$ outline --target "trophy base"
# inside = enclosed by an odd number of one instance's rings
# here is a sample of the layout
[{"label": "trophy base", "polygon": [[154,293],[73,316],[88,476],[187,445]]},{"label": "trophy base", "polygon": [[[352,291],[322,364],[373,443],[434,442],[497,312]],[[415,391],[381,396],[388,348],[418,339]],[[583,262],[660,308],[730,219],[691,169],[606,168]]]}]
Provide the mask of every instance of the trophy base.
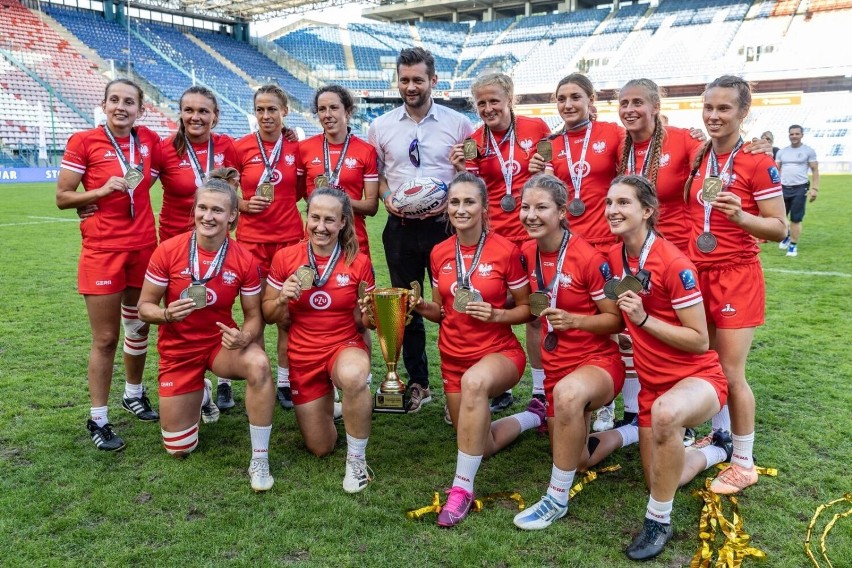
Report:
[{"label": "trophy base", "polygon": [[374,400],[373,413],[390,413],[403,414],[407,412],[409,397],[407,393],[384,393],[377,391],[374,396]]}]

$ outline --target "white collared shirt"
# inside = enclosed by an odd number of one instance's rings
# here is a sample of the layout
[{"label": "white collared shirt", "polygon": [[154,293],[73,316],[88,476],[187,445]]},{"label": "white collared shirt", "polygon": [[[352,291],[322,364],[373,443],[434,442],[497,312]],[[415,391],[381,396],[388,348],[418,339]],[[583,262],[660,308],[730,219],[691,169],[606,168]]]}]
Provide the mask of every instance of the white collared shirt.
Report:
[{"label": "white collared shirt", "polygon": [[[450,150],[453,145],[458,144],[471,135],[474,129],[469,119],[463,115],[445,106],[438,104],[433,100],[427,115],[419,122],[415,121],[406,111],[403,105],[375,119],[369,127],[368,141],[377,149],[379,173],[387,179],[389,189],[394,190],[402,184],[417,177],[434,177],[448,183],[455,177],[455,169],[449,158]],[[420,167],[414,167],[409,158],[409,147],[414,139],[418,140]]]}]

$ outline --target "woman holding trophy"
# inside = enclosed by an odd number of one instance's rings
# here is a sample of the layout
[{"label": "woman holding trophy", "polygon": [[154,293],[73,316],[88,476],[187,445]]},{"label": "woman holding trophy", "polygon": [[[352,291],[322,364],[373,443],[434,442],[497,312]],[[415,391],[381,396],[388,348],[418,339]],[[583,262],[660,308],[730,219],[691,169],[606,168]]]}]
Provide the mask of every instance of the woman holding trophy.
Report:
[{"label": "woman holding trophy", "polygon": [[[529,281],[523,266],[519,249],[508,240],[488,231],[488,199],[486,185],[482,179],[470,173],[461,173],[449,184],[448,215],[456,234],[435,247],[431,253],[432,301],[417,300],[414,309],[424,317],[440,324],[439,347],[444,390],[452,421],[457,431],[458,450],[456,472],[448,500],[436,520],[439,526],[452,527],[467,517],[474,500],[474,479],[484,455],[492,455],[516,439],[523,431],[540,426],[544,419],[544,405],[534,398],[528,410],[491,423],[488,399],[504,392],[518,383],[526,365],[525,354],[510,326],[529,321]],[[507,307],[507,293],[511,293],[515,305]]]},{"label": "woman holding trophy", "polygon": [[343,489],[354,494],[364,489],[372,478],[364,457],[371,426],[372,404],[369,388],[370,355],[354,319],[359,318],[363,327],[372,327],[366,314],[362,314],[358,303],[359,289],[370,292],[375,286],[372,266],[368,257],[360,252],[354,227],[352,206],[349,197],[339,189],[321,188],[313,192],[307,202],[307,240],[279,250],[273,258],[262,305],[265,321],[289,328],[288,355],[290,366],[290,381],[297,422],[308,450],[319,457],[333,452],[337,437],[333,417],[334,387],[341,389],[346,399],[343,415],[347,439],[347,454]]}]

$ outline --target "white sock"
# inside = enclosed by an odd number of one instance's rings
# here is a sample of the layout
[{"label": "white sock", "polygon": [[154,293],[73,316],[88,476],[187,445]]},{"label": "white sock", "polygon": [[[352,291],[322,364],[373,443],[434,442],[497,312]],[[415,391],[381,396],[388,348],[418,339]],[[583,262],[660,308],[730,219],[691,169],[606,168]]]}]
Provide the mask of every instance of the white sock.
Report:
[{"label": "white sock", "polygon": [[754,466],[752,453],[755,435],[753,432],[745,436],[732,435],[733,443],[733,452],[731,460],[732,464],[740,466],[749,470]]},{"label": "white sock", "polygon": [[368,387],[371,386],[372,381],[373,377],[372,373],[369,373],[366,380],[366,383]]},{"label": "white sock", "polygon": [[217,385],[225,384],[229,385],[233,384],[232,383],[231,379],[221,378],[223,377],[217,377]]},{"label": "white sock", "polygon": [[334,402],[340,402],[340,396],[339,389],[338,389],[335,387],[333,387],[334,398]]},{"label": "white sock", "polygon": [[717,414],[712,417],[712,431],[721,430],[731,431],[731,420],[728,406],[726,403]]},{"label": "white sock", "polygon": [[567,505],[569,498],[569,492],[575,476],[576,469],[568,471],[559,469],[555,464],[552,467],[551,479],[547,491],[547,495],[551,497],[553,500],[562,505]]},{"label": "white sock", "polygon": [[350,436],[347,432],[346,436],[347,442],[347,458],[350,457],[364,459],[366,447],[368,442],[368,438],[361,439]]},{"label": "white sock", "polygon": [[207,388],[203,388],[203,396],[202,400],[201,407],[203,407],[207,405],[211,402],[211,393]]},{"label": "white sock", "polygon": [[521,432],[522,433],[530,429],[539,427],[541,424],[541,418],[538,414],[528,411],[525,411],[511,415],[511,418],[514,418],[519,423]]},{"label": "white sock", "polygon": [[532,388],[532,395],[541,394],[545,394],[544,385],[545,377],[545,373],[543,368],[531,368],[532,380],[533,385]]},{"label": "white sock", "polygon": [[277,369],[277,387],[280,388],[286,387],[290,387],[289,374],[289,368],[284,368],[279,366]]},{"label": "white sock", "polygon": [[453,483],[453,487],[460,487],[465,490],[472,493],[474,488],[474,482],[476,474],[483,458],[483,455],[475,456],[468,455],[459,450],[457,456],[457,466],[455,476]]},{"label": "white sock", "polygon": [[143,388],[142,384],[132,384],[127,382],[125,383],[124,398],[128,399],[139,398],[143,395]]},{"label": "white sock", "polygon": [[636,414],[639,412],[638,397],[640,390],[640,383],[638,377],[633,376],[629,377],[626,377],[622,390],[622,394],[624,403],[624,412]]},{"label": "white sock", "polygon": [[705,469],[709,468],[726,460],[727,456],[726,451],[722,448],[721,448],[712,444],[698,449],[703,455],[706,461]]},{"label": "white sock", "polygon": [[671,524],[671,514],[673,506],[673,500],[666,502],[662,502],[656,501],[653,497],[649,497],[649,500],[646,513],[646,518],[657,521],[664,524]]},{"label": "white sock", "polygon": [[256,426],[250,424],[250,434],[252,449],[252,458],[264,459],[268,459],[268,451],[272,425],[266,426]]},{"label": "white sock", "polygon": [[629,425],[620,426],[614,430],[619,433],[622,439],[622,448],[638,442],[639,434],[638,426],[627,424]]},{"label": "white sock", "polygon": [[102,427],[108,423],[108,406],[104,406],[100,407],[90,407],[90,414],[91,420],[95,422],[98,427]]},{"label": "white sock", "polygon": [[510,395],[512,395],[512,391],[513,392],[511,388],[505,391],[505,392]]}]

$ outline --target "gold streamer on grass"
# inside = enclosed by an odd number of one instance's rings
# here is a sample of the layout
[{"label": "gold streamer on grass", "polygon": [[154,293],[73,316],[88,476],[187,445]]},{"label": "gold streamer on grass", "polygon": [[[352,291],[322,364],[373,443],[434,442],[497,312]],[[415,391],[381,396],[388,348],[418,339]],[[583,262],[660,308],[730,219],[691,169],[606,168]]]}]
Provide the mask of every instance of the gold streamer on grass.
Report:
[{"label": "gold streamer on grass", "polygon": [[621,469],[619,464],[609,466],[596,470],[590,470],[586,472],[580,482],[576,483],[569,492],[569,499],[571,499],[583,489],[584,485],[587,485],[596,479],[599,474],[611,472]]},{"label": "gold streamer on grass", "polygon": [[477,512],[482,511],[486,503],[501,500],[510,499],[517,502],[519,510],[525,510],[525,503],[519,492],[497,492],[482,496],[474,501],[473,509]]},{"label": "gold streamer on grass", "polygon": [[[760,475],[774,477],[778,477],[778,470],[775,468],[767,468],[756,466],[755,465],[755,469],[759,476]],[[728,467],[729,463],[720,463],[716,465],[716,469],[722,470]]]},{"label": "gold streamer on grass", "polygon": [[697,490],[692,493],[701,498],[704,503],[699,520],[699,527],[698,536],[702,544],[691,560],[690,568],[710,568],[714,552],[713,547],[719,530],[725,536],[725,540],[716,552],[715,568],[739,568],[747,557],[762,559],[766,557],[765,553],[749,544],[750,537],[744,530],[744,520],[740,512],[736,497],[727,496],[731,506],[731,516],[730,520],[724,516],[721,497],[710,490],[711,479],[705,480],[705,489]]},{"label": "gold streamer on grass", "polygon": [[[824,510],[844,501],[852,503],[852,493],[846,493],[843,497],[818,506],[808,526],[806,537],[804,544],[805,552],[816,568],[820,568],[819,562],[816,558],[811,549],[811,535],[818,518]],[[834,568],[827,555],[827,548],[826,541],[828,534],[833,528],[837,521],[852,515],[852,507],[847,512],[835,514],[826,526],[822,533],[820,540],[820,547],[822,556],[829,568]]]},{"label": "gold streamer on grass", "polygon": [[435,491],[433,498],[432,504],[421,508],[410,510],[406,512],[406,517],[412,520],[417,520],[430,513],[440,513],[442,506],[441,508],[439,493]]}]

